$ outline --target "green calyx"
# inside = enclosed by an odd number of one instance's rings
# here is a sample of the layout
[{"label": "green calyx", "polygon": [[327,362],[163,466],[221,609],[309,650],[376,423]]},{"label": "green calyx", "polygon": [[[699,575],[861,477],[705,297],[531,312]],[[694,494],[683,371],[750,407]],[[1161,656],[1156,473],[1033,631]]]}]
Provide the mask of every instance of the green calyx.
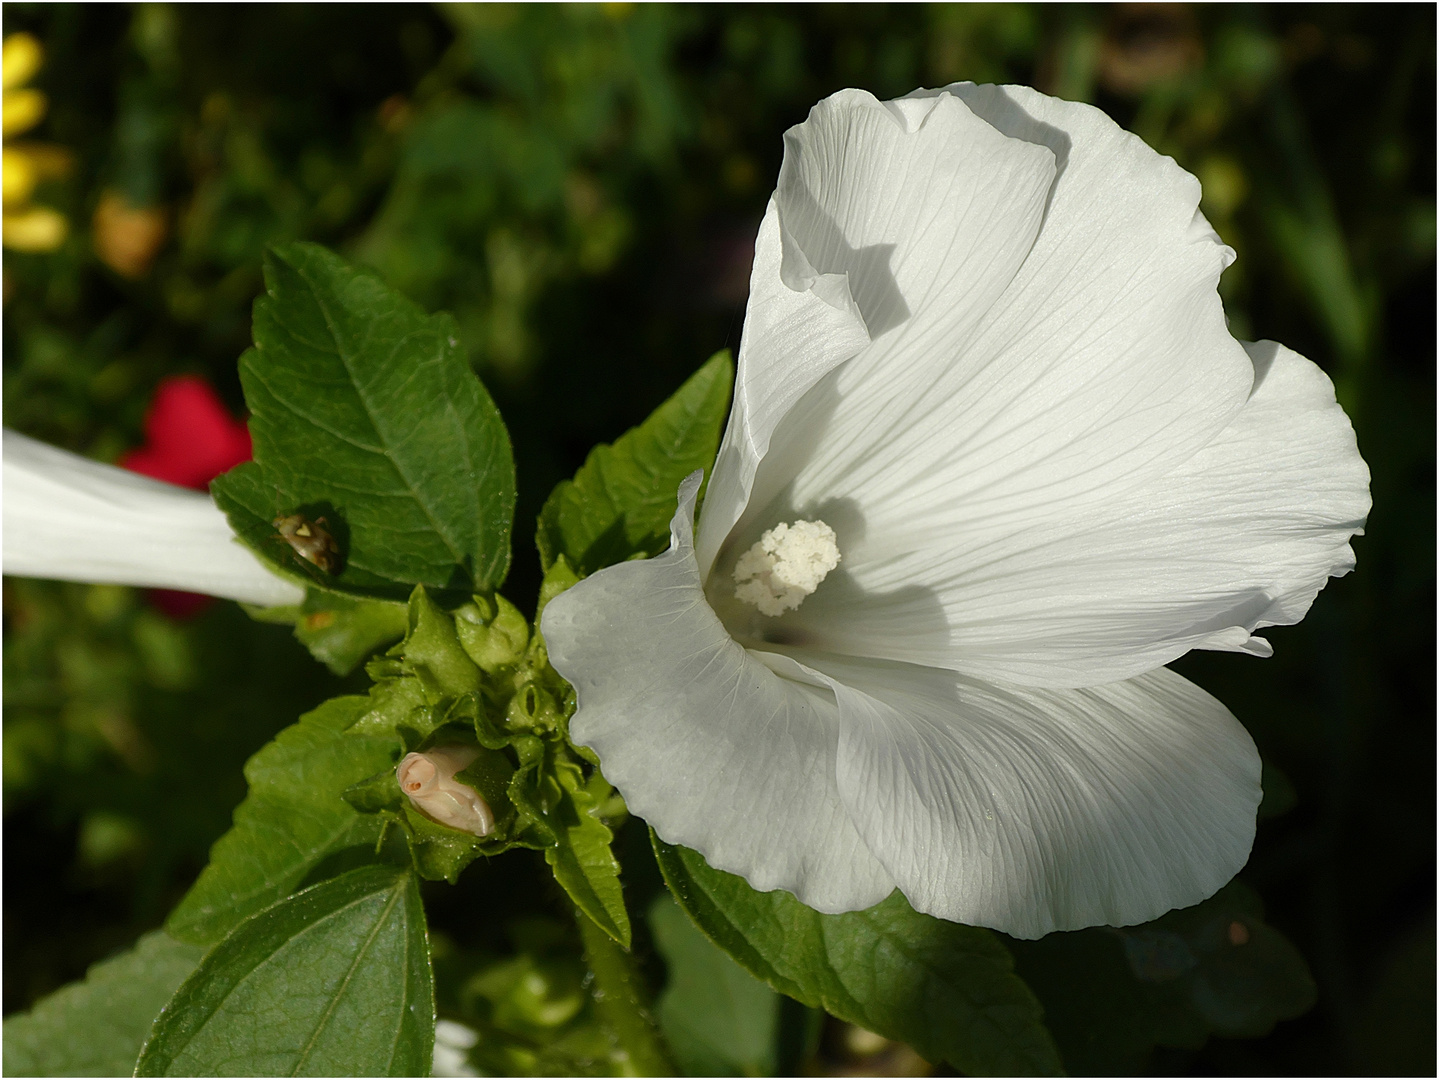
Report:
[{"label": "green calyx", "polygon": [[502,596],[496,595],[492,601],[479,595],[455,611],[454,618],[459,641],[466,654],[486,675],[493,675],[502,669],[520,664],[530,641],[529,624],[517,608]]},{"label": "green calyx", "polygon": [[[365,710],[347,730],[356,736],[392,735],[396,764],[406,754],[453,746],[469,747],[476,756],[452,778],[480,795],[493,817],[493,828],[482,837],[434,820],[400,788],[393,765],[345,789],[342,797],[354,810],[383,819],[377,850],[396,832],[404,837],[417,872],[423,877],[453,881],[474,858],[522,846],[543,851],[556,876],[579,908],[613,939],[627,946],[630,935],[608,823],[625,818],[625,806],[587,754],[581,759],[567,741],[568,720],[574,709],[573,692],[549,665],[543,641],[513,604],[499,595],[477,595],[448,611],[421,585],[409,597],[406,637],[365,668],[375,681]],[[544,601],[578,579],[561,558],[547,576]]]}]

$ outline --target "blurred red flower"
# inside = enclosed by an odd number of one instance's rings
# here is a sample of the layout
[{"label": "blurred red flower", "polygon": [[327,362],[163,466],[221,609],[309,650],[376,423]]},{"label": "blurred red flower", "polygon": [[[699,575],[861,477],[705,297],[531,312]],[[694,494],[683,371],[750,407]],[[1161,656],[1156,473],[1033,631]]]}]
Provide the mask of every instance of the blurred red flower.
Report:
[{"label": "blurred red flower", "polygon": [[[252,457],[251,437],[245,422],[235,419],[206,380],[193,374],[165,378],[158,386],[145,419],[146,443],[120,458],[120,467],[163,481],[200,490],[207,490],[210,480]],[[151,601],[161,612],[176,618],[188,618],[202,611],[214,598],[178,590],[154,589],[148,591]]]},{"label": "blurred red flower", "polygon": [[205,491],[213,478],[252,457],[250,434],[245,423],[234,418],[209,384],[200,376],[182,375],[161,380],[145,419],[146,444],[126,454],[119,462],[121,467],[177,485]]}]

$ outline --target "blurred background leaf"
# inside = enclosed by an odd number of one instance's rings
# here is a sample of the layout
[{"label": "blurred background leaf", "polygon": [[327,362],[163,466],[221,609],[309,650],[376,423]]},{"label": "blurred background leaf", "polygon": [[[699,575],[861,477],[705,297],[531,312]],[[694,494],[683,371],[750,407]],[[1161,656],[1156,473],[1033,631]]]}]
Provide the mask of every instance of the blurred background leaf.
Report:
[{"label": "blurred background leaf", "polygon": [[648,915],[653,935],[669,971],[665,990],[656,1004],[657,1017],[684,1073],[691,1076],[766,1076],[775,1074],[780,996],[741,967],[709,939],[689,920],[670,896],[662,894],[651,907]]},{"label": "blurred background leaf", "polygon": [[[30,32],[43,52],[24,85],[46,99],[31,128],[6,132],[8,194],[13,160],[32,169],[26,202],[63,220],[48,248],[6,246],[3,407],[8,426],[110,462],[144,443],[144,414],[161,379],[181,372],[206,378],[233,410],[265,244],[313,239],[371,266],[424,308],[453,310],[469,360],[489,384],[515,440],[521,538],[556,481],[573,474],[590,448],[638,423],[719,348],[738,346],[754,233],[779,166],[782,132],[828,92],[853,84],[885,97],[958,79],[1017,81],[1096,104],[1203,180],[1205,214],[1241,257],[1220,282],[1235,334],[1283,340],[1334,377],[1373,473],[1374,508],[1353,575],[1329,585],[1302,626],[1272,630],[1273,660],[1196,654],[1175,665],[1231,706],[1290,788],[1288,813],[1265,816],[1244,882],[1264,897],[1266,921],[1297,946],[1317,981],[1317,1006],[1256,1040],[1225,1038],[1140,1055],[1137,1070],[1223,1073],[1433,1072],[1434,698],[1435,15],[1432,6],[1362,5],[505,6],[5,5],[4,33]],[[161,922],[243,794],[240,763],[302,711],[347,687],[312,662],[285,627],[256,625],[226,604],[179,622],[130,590],[7,580],[5,587],[6,1014],[22,1009]],[[519,854],[472,868],[457,887],[425,886],[436,941],[489,966],[547,953],[506,934],[508,919],[565,914],[532,861]],[[440,960],[441,1013],[505,1036],[494,1060],[534,1064],[534,1032],[501,1008],[503,989],[465,998]],[[881,1069],[861,1035],[828,1028],[814,1068]],[[583,1003],[555,1069],[608,1068]],[[538,557],[521,541],[505,592],[524,605],[539,587]],[[620,836],[627,890],[654,877],[628,831]]]},{"label": "blurred background leaf", "polygon": [[155,1017],[200,962],[205,949],[177,941],[161,930],[145,935],[133,949],[93,966],[83,983],[73,984],[44,999],[33,1011],[7,1018],[4,1028],[4,1069],[11,1075],[65,1076],[121,1076],[133,1073],[142,1046],[149,1035]]}]

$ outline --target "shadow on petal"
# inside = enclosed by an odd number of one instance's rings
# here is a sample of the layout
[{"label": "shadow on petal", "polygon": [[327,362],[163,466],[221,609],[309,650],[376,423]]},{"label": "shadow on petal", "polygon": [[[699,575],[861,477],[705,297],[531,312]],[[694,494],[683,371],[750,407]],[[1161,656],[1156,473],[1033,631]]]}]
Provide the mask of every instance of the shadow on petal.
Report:
[{"label": "shadow on petal", "polygon": [[[793,160],[788,156],[776,195],[783,227],[818,274],[847,274],[852,298],[859,309],[872,339],[908,320],[911,313],[899,289],[892,267],[896,244],[877,244],[856,248],[849,243],[837,221],[823,207],[798,177],[798,160],[804,151],[798,143],[790,142]],[[792,273],[799,268],[786,266],[785,271]]]}]

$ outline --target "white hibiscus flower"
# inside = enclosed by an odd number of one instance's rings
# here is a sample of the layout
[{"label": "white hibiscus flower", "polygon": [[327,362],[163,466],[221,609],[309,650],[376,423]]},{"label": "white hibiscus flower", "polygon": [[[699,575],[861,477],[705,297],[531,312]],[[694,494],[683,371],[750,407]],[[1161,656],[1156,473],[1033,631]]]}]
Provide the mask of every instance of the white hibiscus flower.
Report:
[{"label": "white hibiscus flower", "polygon": [[1198,211],[1199,183],[1094,109],[1015,87],[957,85],[885,103],[854,89],[833,95],[788,133],[779,184],[759,232],[733,408],[695,534],[696,474],[681,489],[667,554],[603,569],[552,601],[542,621],[553,664],[578,691],[572,736],[598,753],[607,776],[666,841],[691,847],[761,890],[784,889],[825,913],[865,909],[898,887],[918,910],[1027,937],[1095,924],[1131,925],[1210,896],[1246,863],[1254,832],[1261,766],[1250,736],[1220,702],[1161,666],[1195,647],[1269,655],[1256,628],[1299,621],[1329,576],[1346,573],[1369,506],[1368,473],[1328,378],[1310,362],[1274,342],[1240,343],[1229,335],[1215,283],[1233,257]]}]

